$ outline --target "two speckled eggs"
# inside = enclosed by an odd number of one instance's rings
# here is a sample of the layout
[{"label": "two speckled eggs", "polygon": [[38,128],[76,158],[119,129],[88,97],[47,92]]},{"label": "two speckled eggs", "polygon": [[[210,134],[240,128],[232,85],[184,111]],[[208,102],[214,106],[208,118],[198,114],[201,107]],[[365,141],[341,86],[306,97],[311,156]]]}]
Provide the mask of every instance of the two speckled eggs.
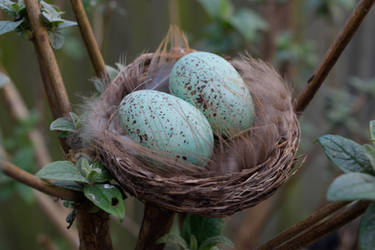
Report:
[{"label": "two speckled eggs", "polygon": [[249,91],[238,72],[234,69],[232,65],[224,59],[214,54],[205,52],[195,52],[187,55],[178,60],[173,67],[169,79],[169,88],[172,95],[154,90],[144,90],[136,91],[124,97],[119,107],[119,114],[126,133],[131,139],[152,150],[165,152],[179,162],[187,161],[199,166],[205,166],[212,155],[214,144],[213,134],[229,138],[239,132],[250,128],[254,118],[254,108]]}]

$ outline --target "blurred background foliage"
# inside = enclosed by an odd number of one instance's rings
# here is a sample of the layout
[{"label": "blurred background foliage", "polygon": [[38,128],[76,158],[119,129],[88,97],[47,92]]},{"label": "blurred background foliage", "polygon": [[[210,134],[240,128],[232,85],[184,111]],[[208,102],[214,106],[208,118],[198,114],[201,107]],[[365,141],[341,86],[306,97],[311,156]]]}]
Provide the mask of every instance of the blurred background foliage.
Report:
[{"label": "blurred background foliage", "polygon": [[[263,59],[274,65],[290,84],[293,92],[296,96],[305,85],[355,5],[355,0],[185,0],[83,0],[107,65],[113,65],[120,60],[130,62],[142,53],[155,50],[165,35],[170,24],[176,24],[186,33],[192,47],[201,50],[232,56],[248,53],[254,57]],[[239,213],[226,219],[226,234],[236,245],[236,249],[252,249],[251,243],[258,243],[270,238],[278,232],[302,219],[325,202],[325,192],[332,179],[339,174],[330,164],[315,141],[319,136],[329,133],[342,135],[363,144],[368,136],[368,121],[374,120],[375,71],[375,11],[371,12],[331,73],[323,87],[301,118],[302,136],[300,154],[307,155],[307,160],[297,174],[280,190],[272,198],[256,207]],[[31,112],[29,118],[19,123],[13,120],[4,102],[0,99],[0,146],[5,148],[13,162],[33,174],[37,169],[34,150],[27,136],[29,129],[36,128],[41,131],[55,160],[62,159],[62,151],[59,146],[57,136],[47,130],[52,119],[44,94],[35,52],[31,43],[12,32],[0,37],[0,62],[19,90]],[[28,188],[0,175],[0,250],[11,249],[43,249],[42,239],[48,239],[60,249],[70,249],[55,227],[37,206],[33,192]],[[55,51],[72,102],[77,109],[84,98],[96,92],[92,81],[94,73],[77,27],[61,30],[65,38],[62,48]],[[112,222],[113,238],[116,249],[132,249],[135,243],[135,236],[142,218],[142,204],[129,198],[126,202],[127,216],[131,220],[124,229],[117,220]],[[64,18],[74,20],[69,1],[55,0],[55,4],[65,12]],[[355,222],[338,233],[338,238],[356,227]]]}]

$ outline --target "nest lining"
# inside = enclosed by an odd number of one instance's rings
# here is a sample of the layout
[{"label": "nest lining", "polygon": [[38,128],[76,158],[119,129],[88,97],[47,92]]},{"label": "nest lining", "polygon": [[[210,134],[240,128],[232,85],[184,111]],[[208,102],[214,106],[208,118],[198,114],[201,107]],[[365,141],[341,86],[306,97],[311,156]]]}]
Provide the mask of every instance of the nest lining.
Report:
[{"label": "nest lining", "polygon": [[[231,138],[215,137],[215,150],[209,164],[202,169],[192,164],[176,162],[159,152],[154,152],[132,141],[125,135],[119,120],[117,108],[123,97],[135,90],[151,88],[168,92],[168,76],[175,62],[183,56],[194,51],[190,49],[185,39],[180,39],[175,35],[167,38],[157,52],[142,55],[122,70],[119,74],[106,88],[100,97],[88,103],[88,115],[81,136],[88,144],[94,148],[103,163],[124,189],[127,192],[142,200],[155,203],[162,207],[178,212],[191,213],[217,217],[229,215],[255,205],[272,195],[293,173],[292,167],[295,162],[295,156],[299,141],[299,128],[296,115],[293,110],[291,95],[287,85],[273,68],[265,63],[246,56],[229,61],[241,75],[252,95],[256,113],[254,124],[250,129]],[[146,156],[154,161],[162,163],[160,168],[138,155]]]}]

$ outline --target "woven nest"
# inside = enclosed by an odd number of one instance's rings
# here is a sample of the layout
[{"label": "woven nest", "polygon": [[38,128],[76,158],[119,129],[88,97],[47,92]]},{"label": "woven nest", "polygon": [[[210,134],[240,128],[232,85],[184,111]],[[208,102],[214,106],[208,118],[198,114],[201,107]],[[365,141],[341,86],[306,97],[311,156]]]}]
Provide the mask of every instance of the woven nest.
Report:
[{"label": "woven nest", "polygon": [[178,212],[198,214],[214,217],[226,216],[253,206],[269,197],[294,173],[293,166],[296,160],[295,156],[299,142],[299,128],[296,115],[293,110],[291,94],[287,85],[273,68],[265,63],[246,56],[236,59],[228,59],[242,77],[251,93],[255,108],[255,121],[250,129],[230,138],[215,137],[215,146],[213,155],[208,164],[202,168],[189,163],[181,163],[167,157],[161,152],[155,153],[129,139],[121,128],[118,116],[118,107],[123,97],[135,90],[151,88],[168,92],[168,77],[172,67],[177,60],[192,51],[183,37],[177,32],[170,34],[155,53],[143,54],[121,71],[114,80],[109,83],[101,96],[88,102],[88,115],[81,137],[94,148],[102,162],[125,191],[141,200],[154,203],[162,207]]}]

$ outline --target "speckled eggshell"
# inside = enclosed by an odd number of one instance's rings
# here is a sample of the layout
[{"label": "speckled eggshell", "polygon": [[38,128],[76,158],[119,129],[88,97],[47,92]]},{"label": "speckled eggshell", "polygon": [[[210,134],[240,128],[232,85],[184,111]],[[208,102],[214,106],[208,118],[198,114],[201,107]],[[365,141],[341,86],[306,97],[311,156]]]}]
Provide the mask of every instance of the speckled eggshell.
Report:
[{"label": "speckled eggshell", "polygon": [[152,90],[138,90],[124,97],[119,107],[119,114],[125,131],[130,138],[139,143],[155,151],[160,150],[175,158],[179,162],[189,161],[191,163],[202,166],[206,164],[213,151],[213,133],[209,123],[205,117],[197,108],[181,99],[166,93]]},{"label": "speckled eggshell", "polygon": [[192,104],[204,113],[210,123],[215,134],[230,136],[246,129],[250,128],[254,118],[254,107],[250,93],[240,75],[228,61],[221,57],[211,53],[205,52],[193,52],[179,59],[175,64],[171,72],[169,83],[170,93]]}]

